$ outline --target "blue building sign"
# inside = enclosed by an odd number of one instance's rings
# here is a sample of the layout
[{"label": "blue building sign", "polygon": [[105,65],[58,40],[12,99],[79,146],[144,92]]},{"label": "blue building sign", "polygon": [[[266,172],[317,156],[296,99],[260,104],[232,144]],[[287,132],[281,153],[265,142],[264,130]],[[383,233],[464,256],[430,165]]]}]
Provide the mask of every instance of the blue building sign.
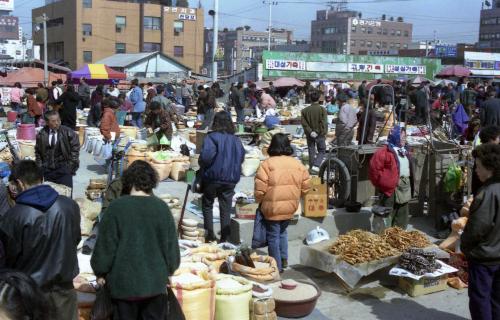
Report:
[{"label": "blue building sign", "polygon": [[456,46],[444,45],[436,45],[435,50],[435,56],[438,57],[457,57],[457,48]]}]

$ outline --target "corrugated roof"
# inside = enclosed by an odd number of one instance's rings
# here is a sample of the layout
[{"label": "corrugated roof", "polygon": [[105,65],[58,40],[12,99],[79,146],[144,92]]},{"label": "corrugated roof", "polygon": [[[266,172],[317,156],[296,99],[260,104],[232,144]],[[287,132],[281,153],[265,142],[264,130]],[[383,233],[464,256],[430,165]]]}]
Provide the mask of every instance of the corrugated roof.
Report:
[{"label": "corrugated roof", "polygon": [[144,59],[156,54],[158,52],[148,52],[144,53],[124,54],[116,54],[96,62],[98,64],[104,64],[110,67],[119,67],[124,68]]},{"label": "corrugated roof", "polygon": [[110,67],[119,68],[125,68],[130,66],[141,61],[150,57],[158,54],[168,59],[182,68],[189,70],[192,69],[173,58],[169,56],[157,51],[157,52],[136,53],[126,54],[116,54],[96,62],[94,63],[100,64],[104,64]]}]

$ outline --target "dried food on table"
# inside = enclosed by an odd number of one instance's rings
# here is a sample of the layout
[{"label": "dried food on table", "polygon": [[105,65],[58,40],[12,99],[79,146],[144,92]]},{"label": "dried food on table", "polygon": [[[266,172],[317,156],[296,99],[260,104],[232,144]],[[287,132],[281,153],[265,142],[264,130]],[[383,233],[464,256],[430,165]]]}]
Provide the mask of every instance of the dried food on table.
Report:
[{"label": "dried food on table", "polygon": [[[427,247],[431,244],[428,239],[426,235],[418,231],[406,231],[398,227],[393,227],[385,230],[381,235],[383,239],[393,247],[402,252],[410,248],[423,248]],[[421,253],[420,251],[412,254],[423,254],[423,250]]]},{"label": "dried food on table", "polygon": [[346,234],[340,236],[330,249],[330,253],[337,255],[343,260],[352,265],[373,261],[397,255],[400,253],[386,242],[383,238],[372,233],[360,230],[353,230]]},{"label": "dried food on table", "polygon": [[441,268],[441,265],[436,261],[436,252],[425,252],[421,249],[417,248],[411,248],[404,252],[401,256],[399,262],[400,267],[416,275],[421,276],[427,273],[432,273]]}]

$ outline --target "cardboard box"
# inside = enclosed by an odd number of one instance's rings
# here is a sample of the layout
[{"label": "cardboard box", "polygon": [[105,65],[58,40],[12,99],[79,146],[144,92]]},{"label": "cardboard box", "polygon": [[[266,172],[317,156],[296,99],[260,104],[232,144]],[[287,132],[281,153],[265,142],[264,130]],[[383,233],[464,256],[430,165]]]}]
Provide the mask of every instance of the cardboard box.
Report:
[{"label": "cardboard box", "polygon": [[304,217],[325,217],[327,213],[328,207],[328,202],[327,185],[321,183],[321,178],[317,177],[313,177],[311,180],[311,189],[304,198]]},{"label": "cardboard box", "polygon": [[257,208],[258,210],[259,204],[257,203],[236,203],[235,207],[236,211],[236,218],[239,219],[255,219]]},{"label": "cardboard box", "polygon": [[444,276],[433,278],[423,278],[417,281],[417,280],[412,279],[404,277],[399,277],[399,287],[412,297],[416,297],[437,292],[446,290],[448,288],[447,281],[448,278],[447,275],[442,275]]}]

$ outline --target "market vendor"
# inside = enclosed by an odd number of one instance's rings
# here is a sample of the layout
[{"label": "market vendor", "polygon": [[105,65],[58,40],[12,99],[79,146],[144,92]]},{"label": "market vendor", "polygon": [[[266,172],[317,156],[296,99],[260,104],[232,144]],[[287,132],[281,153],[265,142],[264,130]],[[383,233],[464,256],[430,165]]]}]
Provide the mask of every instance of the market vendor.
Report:
[{"label": "market vendor", "polygon": [[[357,131],[357,140],[359,145],[366,144],[373,144],[374,135],[375,133],[377,120],[376,115],[374,108],[372,108],[367,111],[364,100],[360,100],[359,103],[360,113],[358,113],[358,121],[359,123]],[[366,118],[366,128],[364,131],[365,123]],[[368,112],[368,116],[367,117],[366,112]]]},{"label": "market vendor", "polygon": [[412,162],[406,144],[406,129],[395,126],[391,131],[388,138],[388,144],[376,152],[371,159],[369,169],[369,178],[377,190],[381,192],[380,199],[380,205],[384,207],[389,207],[393,209],[390,215],[391,226],[397,226],[406,229],[409,221],[409,211],[408,204],[412,197],[413,185],[413,177]]},{"label": "market vendor", "polygon": [[328,132],[328,122],[326,109],[321,106],[318,102],[321,94],[316,90],[310,93],[312,104],[301,111],[301,121],[307,141],[309,156],[309,166],[312,172],[319,172],[319,167],[323,161],[326,151],[326,135]]},{"label": "market vendor", "polygon": [[156,135],[159,140],[165,135],[168,140],[171,141],[173,132],[172,126],[172,122],[170,118],[169,113],[162,108],[160,102],[154,101],[150,105],[148,114],[144,123],[145,127],[151,129]]},{"label": "market vendor", "polygon": [[469,307],[473,319],[500,319],[500,291],[498,287],[500,280],[500,174],[500,145],[494,144],[484,144],[474,150],[472,154],[475,159],[477,167],[476,172],[483,185],[470,208],[469,219],[461,237],[461,249],[467,258],[469,270]]},{"label": "market vendor", "polygon": [[347,146],[351,145],[354,135],[354,128],[357,123],[357,110],[347,103],[347,96],[342,93],[337,95],[337,99],[340,110],[335,129],[336,137],[338,146]]}]

